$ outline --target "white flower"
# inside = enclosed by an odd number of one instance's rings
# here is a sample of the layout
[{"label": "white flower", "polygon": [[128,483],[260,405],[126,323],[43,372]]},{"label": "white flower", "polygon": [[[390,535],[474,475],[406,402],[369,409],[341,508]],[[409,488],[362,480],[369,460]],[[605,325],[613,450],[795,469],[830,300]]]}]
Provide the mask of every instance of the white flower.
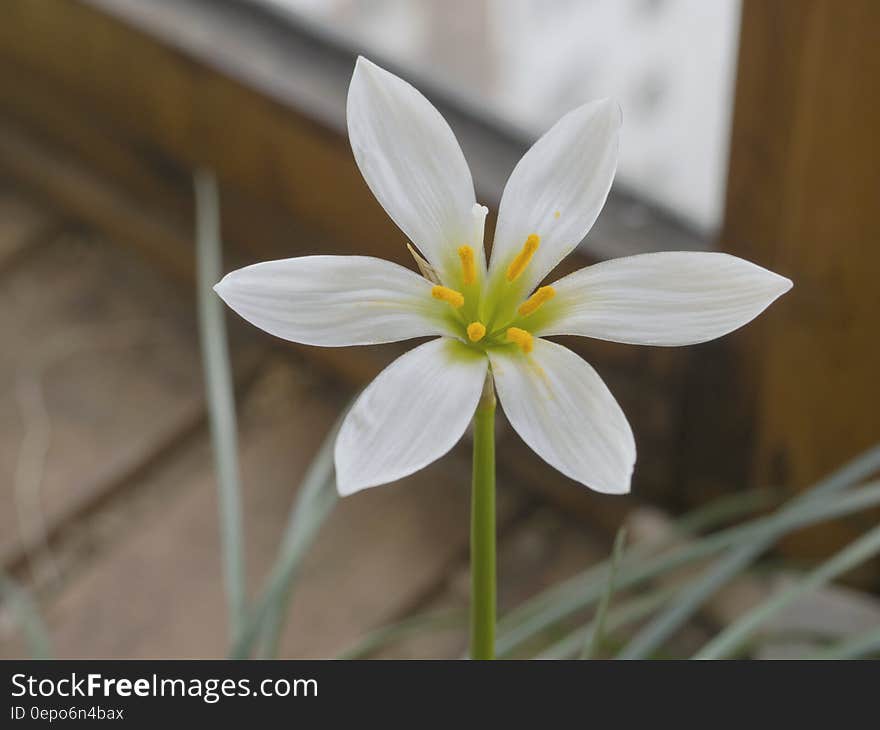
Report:
[{"label": "white flower", "polygon": [[471,174],[452,131],[437,110],[410,84],[360,57],[350,86],[347,107],[349,136],[357,164],[375,197],[425,258],[419,263],[424,276],[381,259],[358,256],[310,256],[260,263],[228,274],[215,289],[240,316],[273,335],[296,342],[330,347],[382,343],[432,335],[440,336],[393,361],[362,393],[341,427],[335,450],[338,488],[343,495],[408,476],[448,452],[467,430],[489,372],[507,418],[525,442],[555,469],[600,492],[628,492],[636,453],[632,431],[617,402],[592,367],[567,348],[543,338],[552,335],[579,335],[626,343],[675,346],[708,341],[746,324],[793,285],[788,279],[739,258],[721,253],[675,252],[646,254],[602,262],[539,288],[540,281],[586,236],[603,206],[615,174],[621,114],[617,105],[605,99],[584,105],[567,114],[530,149],[514,169],[502,196],[491,260],[487,265],[482,233],[487,209],[476,203]]}]

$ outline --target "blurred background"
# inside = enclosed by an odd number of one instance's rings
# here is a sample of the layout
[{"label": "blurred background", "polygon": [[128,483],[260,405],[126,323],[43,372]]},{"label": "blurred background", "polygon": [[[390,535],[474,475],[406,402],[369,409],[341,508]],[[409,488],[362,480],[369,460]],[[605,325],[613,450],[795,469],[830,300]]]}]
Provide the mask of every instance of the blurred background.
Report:
[{"label": "blurred background", "polygon": [[[405,347],[320,350],[274,340],[227,313],[229,384],[237,405],[237,423],[222,421],[226,357],[222,311],[208,288],[225,271],[259,260],[320,252],[373,254],[410,266],[404,238],[370,194],[354,163],[345,134],[345,94],[357,54],[363,54],[414,83],[447,117],[472,167],[478,199],[495,211],[507,176],[527,147],[563,113],[594,97],[614,96],[625,111],[618,177],[600,221],[563,268],[655,250],[724,250],[793,278],[796,288],[750,326],[717,342],[678,350],[588,341],[567,342],[599,370],[632,422],[639,454],[631,497],[592,494],[544,465],[499,419],[499,598],[503,616],[501,649],[510,656],[690,656],[771,602],[780,604],[736,651],[754,657],[800,656],[838,645],[880,648],[880,564],[873,558],[877,513],[867,480],[879,469],[878,314],[880,153],[877,149],[880,4],[866,0],[195,0],[7,0],[0,30],[0,390],[0,654],[75,657],[212,657],[226,655],[261,605],[260,652],[289,657],[377,656],[454,657],[465,651],[468,590],[469,437],[439,463],[401,482],[335,502],[322,446],[349,399]],[[610,548],[622,524],[627,532],[618,593],[607,588]],[[661,547],[684,560],[637,573]],[[815,515],[784,511],[820,493]],[[229,595],[236,579],[244,584],[246,607]],[[205,171],[199,199],[193,193],[194,171]],[[677,619],[664,611],[689,604]]]},{"label": "blurred background", "polygon": [[611,97],[619,102],[627,114],[618,175],[621,184],[645,199],[662,205],[704,231],[714,231],[721,219],[739,23],[739,0],[608,0],[545,2],[534,0],[493,0],[438,2],[330,0],[254,0],[278,10],[279,14],[293,13],[370,56],[377,55],[445,89],[461,102],[530,138],[538,137],[563,115],[587,99]]}]

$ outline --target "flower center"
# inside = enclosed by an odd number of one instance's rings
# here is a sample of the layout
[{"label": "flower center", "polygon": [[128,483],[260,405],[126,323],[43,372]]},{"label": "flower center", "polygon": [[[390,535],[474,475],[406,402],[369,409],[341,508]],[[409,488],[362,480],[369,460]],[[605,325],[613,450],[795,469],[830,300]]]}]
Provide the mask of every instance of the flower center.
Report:
[{"label": "flower center", "polygon": [[461,267],[458,281],[461,291],[439,284],[432,287],[431,294],[433,298],[449,305],[452,311],[447,310],[451,322],[461,329],[465,341],[481,349],[516,346],[525,354],[531,353],[534,347],[533,329],[545,318],[532,316],[557,294],[552,286],[541,286],[523,301],[522,284],[515,284],[530,264],[540,245],[540,235],[533,233],[528,236],[521,249],[512,259],[502,277],[491,282],[483,282],[478,271],[474,249],[468,245],[458,246],[457,252]]}]

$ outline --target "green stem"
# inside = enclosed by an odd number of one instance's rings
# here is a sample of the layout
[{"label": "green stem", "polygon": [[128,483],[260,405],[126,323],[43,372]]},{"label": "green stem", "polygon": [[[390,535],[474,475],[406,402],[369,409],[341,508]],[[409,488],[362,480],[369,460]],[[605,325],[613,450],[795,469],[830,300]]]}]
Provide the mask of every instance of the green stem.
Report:
[{"label": "green stem", "polygon": [[473,473],[472,488],[471,539],[471,658],[479,660],[495,659],[496,595],[495,456],[494,425],[496,404],[492,381],[489,375],[474,417]]}]

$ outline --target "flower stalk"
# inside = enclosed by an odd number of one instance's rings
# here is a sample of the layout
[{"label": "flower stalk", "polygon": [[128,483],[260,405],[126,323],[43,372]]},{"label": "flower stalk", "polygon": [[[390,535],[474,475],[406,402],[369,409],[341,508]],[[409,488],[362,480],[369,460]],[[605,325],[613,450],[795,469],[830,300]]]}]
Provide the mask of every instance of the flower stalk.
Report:
[{"label": "flower stalk", "polygon": [[486,379],[483,391],[474,418],[471,531],[471,596],[470,651],[471,658],[477,660],[495,659],[496,589],[496,518],[495,495],[495,419],[496,401],[492,379],[490,374]]}]

